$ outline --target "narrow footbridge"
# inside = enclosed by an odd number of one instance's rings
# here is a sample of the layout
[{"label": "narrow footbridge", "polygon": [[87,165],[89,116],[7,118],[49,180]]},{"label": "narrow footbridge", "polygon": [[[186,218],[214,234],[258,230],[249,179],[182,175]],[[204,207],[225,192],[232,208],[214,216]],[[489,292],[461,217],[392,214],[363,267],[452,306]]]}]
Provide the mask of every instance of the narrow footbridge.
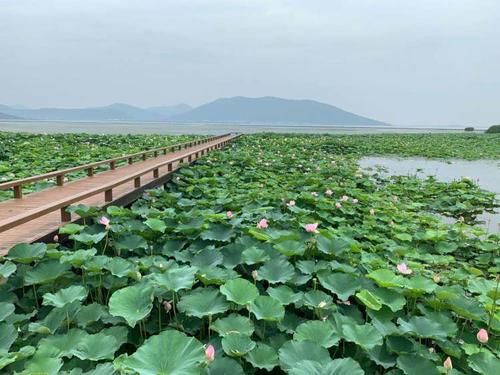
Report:
[{"label": "narrow footbridge", "polygon": [[[67,209],[70,205],[79,204],[102,207],[110,205],[127,205],[139,197],[146,189],[150,189],[165,183],[170,179],[172,173],[183,163],[191,163],[214,149],[220,149],[239,136],[238,134],[226,134],[185,143],[158,148],[57,171],[0,184],[0,190],[13,190],[13,199],[0,202],[0,256],[5,255],[12,246],[20,242],[29,243],[50,238],[61,225],[79,219],[70,215]],[[40,181],[55,180],[56,186],[34,193],[23,195],[22,186]],[[87,173],[83,178],[67,183],[65,176],[74,172]],[[107,170],[97,173],[104,166],[108,166]]]}]

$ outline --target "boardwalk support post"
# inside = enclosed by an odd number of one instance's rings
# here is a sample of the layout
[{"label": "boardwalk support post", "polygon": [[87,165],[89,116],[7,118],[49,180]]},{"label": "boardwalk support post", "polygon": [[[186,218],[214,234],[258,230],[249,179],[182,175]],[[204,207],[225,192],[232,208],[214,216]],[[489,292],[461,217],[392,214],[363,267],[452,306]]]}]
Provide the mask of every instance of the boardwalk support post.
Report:
[{"label": "boardwalk support post", "polygon": [[113,193],[112,189],[110,189],[105,191],[105,202],[111,202],[113,199]]},{"label": "boardwalk support post", "polygon": [[139,188],[141,185],[141,179],[140,177],[136,177],[134,180],[134,186],[135,188]]},{"label": "boardwalk support post", "polygon": [[64,222],[70,222],[71,220],[71,213],[69,212],[67,212],[67,210],[69,206],[65,206],[60,209],[61,213],[61,221]]},{"label": "boardwalk support post", "polygon": [[57,186],[63,186],[64,184],[64,175],[57,175],[56,178],[56,182]]},{"label": "boardwalk support post", "polygon": [[157,168],[153,170],[153,176],[154,178],[158,178],[159,176],[159,169]]}]

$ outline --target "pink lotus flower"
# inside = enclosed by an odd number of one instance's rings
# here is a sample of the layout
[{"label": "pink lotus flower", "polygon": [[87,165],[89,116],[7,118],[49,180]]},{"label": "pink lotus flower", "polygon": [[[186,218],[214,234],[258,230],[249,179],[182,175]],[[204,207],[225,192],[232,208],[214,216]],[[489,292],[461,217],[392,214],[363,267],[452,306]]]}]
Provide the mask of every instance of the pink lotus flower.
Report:
[{"label": "pink lotus flower", "polygon": [[339,209],[342,207],[342,204],[338,202],[335,204],[335,206],[338,210]]},{"label": "pink lotus flower", "polygon": [[289,207],[291,207],[296,205],[296,202],[293,200],[291,200],[285,204]]},{"label": "pink lotus flower", "polygon": [[408,275],[412,274],[413,271],[409,268],[407,267],[406,263],[401,263],[397,265],[397,269],[399,273],[406,275]]},{"label": "pink lotus flower", "polygon": [[215,357],[215,349],[213,345],[209,344],[206,348],[205,351],[205,355],[206,361],[210,362],[214,361]]},{"label": "pink lotus flower", "polygon": [[99,223],[103,225],[108,229],[110,225],[110,220],[106,217],[104,216],[100,218]]},{"label": "pink lotus flower", "polygon": [[357,204],[359,202],[358,199],[353,199],[352,202],[353,204]]},{"label": "pink lotus flower", "polygon": [[488,332],[484,329],[480,329],[477,334],[476,337],[479,342],[483,344],[485,344],[487,343],[489,339]]},{"label": "pink lotus flower", "polygon": [[268,223],[266,219],[262,219],[257,223],[256,227],[260,229],[264,229],[268,228]]},{"label": "pink lotus flower", "polygon": [[349,200],[349,197],[347,195],[343,195],[345,196],[342,196],[341,201],[344,201],[345,202]]},{"label": "pink lotus flower", "polygon": [[306,232],[313,233],[319,233],[317,229],[318,225],[318,223],[309,223],[311,224],[307,224],[303,227],[305,228]]},{"label": "pink lotus flower", "polygon": [[229,219],[233,217],[234,216],[232,212],[233,211],[227,211],[226,214],[227,218],[229,218]]},{"label": "pink lotus flower", "polygon": [[450,357],[448,356],[444,362],[443,363],[443,367],[448,371],[452,369],[453,368],[452,363],[452,361]]},{"label": "pink lotus flower", "polygon": [[56,233],[56,235],[54,235],[53,240],[55,242],[59,242],[59,237]]},{"label": "pink lotus flower", "polygon": [[325,191],[325,195],[330,196],[334,195],[333,194],[333,191],[329,189]]}]

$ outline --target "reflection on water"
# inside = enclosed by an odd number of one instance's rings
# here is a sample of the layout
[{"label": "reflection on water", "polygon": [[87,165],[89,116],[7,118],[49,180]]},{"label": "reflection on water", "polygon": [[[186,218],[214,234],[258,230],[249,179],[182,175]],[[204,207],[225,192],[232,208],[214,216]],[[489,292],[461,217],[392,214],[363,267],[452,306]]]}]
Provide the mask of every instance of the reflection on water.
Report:
[{"label": "reflection on water", "polygon": [[[421,177],[432,175],[438,180],[448,182],[459,179],[463,177],[467,177],[473,180],[483,189],[496,193],[500,200],[500,161],[496,160],[478,160],[474,161],[458,160],[445,161],[420,158],[377,157],[366,157],[361,159],[359,163],[362,168],[368,168],[378,166],[382,166],[386,168],[391,175],[417,175]],[[477,219],[484,222],[484,224],[490,232],[497,232],[500,227],[500,212],[495,213],[487,213],[479,215]],[[445,222],[453,222],[453,219],[445,218]]]}]

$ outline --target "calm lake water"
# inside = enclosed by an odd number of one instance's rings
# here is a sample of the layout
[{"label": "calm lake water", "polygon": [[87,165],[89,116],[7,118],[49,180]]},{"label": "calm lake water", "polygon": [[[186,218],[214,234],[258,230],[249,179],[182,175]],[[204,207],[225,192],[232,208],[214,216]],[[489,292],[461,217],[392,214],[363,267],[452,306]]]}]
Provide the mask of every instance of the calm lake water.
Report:
[{"label": "calm lake water", "polygon": [[432,128],[419,126],[409,127],[387,126],[364,126],[360,127],[344,126],[319,125],[241,124],[223,124],[203,123],[191,124],[144,122],[96,122],[42,121],[0,121],[0,131],[12,131],[44,133],[86,133],[109,134],[220,134],[233,132],[246,133],[266,132],[297,133],[331,133],[346,134],[369,133],[394,133],[463,132],[463,127],[451,128]]},{"label": "calm lake water", "polygon": [[[422,158],[375,157],[365,157],[360,160],[360,166],[363,168],[373,168],[381,166],[387,169],[387,173],[391,175],[416,175],[423,178],[427,176],[434,176],[437,180],[448,182],[466,177],[471,179],[484,189],[496,193],[499,200],[500,198],[500,160],[478,160],[474,161],[460,160],[455,160],[445,161]],[[487,213],[479,216],[478,220],[483,221],[485,226],[489,232],[495,233],[500,230],[500,211],[495,214],[491,214]],[[448,222],[454,222],[454,220],[449,218],[443,218]]]}]

